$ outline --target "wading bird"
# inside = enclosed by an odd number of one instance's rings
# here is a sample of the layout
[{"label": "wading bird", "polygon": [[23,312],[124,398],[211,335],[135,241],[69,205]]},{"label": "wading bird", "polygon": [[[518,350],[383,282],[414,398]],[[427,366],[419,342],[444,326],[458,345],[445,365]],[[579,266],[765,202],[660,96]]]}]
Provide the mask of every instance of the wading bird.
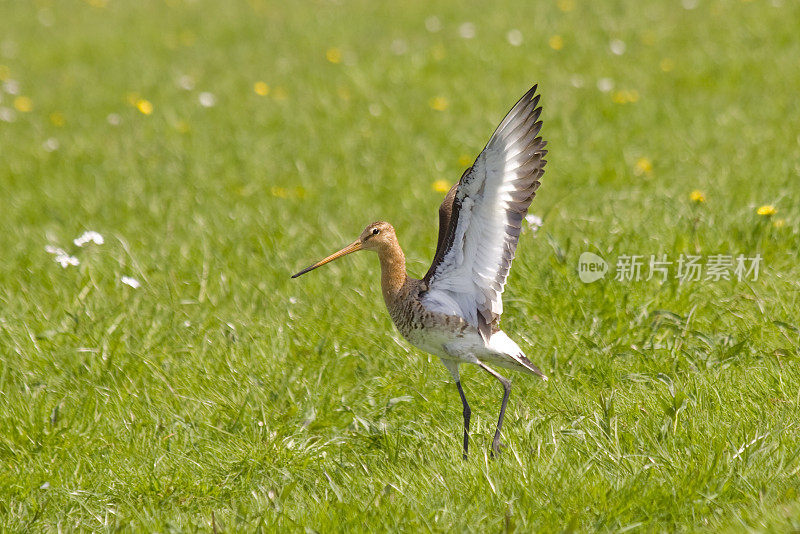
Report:
[{"label": "wading bird", "polygon": [[463,405],[464,434],[463,439],[464,457],[467,458],[471,411],[460,381],[459,364],[474,363],[501,382],[504,392],[492,448],[493,454],[499,454],[501,429],[511,386],[509,381],[491,368],[489,364],[537,375],[546,380],[542,372],[528,360],[520,348],[498,325],[503,310],[502,293],[517,246],[523,220],[539,185],[545,164],[546,144],[538,135],[541,128],[539,99],[535,86],[524,95],[504,118],[475,162],[449,191],[439,209],[439,235],[434,259],[426,275],[420,280],[408,277],[405,268],[405,258],[392,225],[382,221],[369,224],[355,242],[292,276],[297,277],[338,258],[359,250],[377,251],[380,260],[382,293],[393,322],[405,339],[418,348],[439,357],[454,379]]}]

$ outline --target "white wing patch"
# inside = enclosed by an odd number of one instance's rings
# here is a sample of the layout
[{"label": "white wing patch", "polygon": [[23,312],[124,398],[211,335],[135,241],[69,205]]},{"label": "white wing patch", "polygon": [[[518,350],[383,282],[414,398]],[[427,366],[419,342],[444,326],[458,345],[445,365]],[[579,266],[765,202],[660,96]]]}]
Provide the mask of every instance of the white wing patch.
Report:
[{"label": "white wing patch", "polygon": [[503,310],[501,294],[516,250],[521,224],[538,186],[545,162],[545,142],[537,136],[541,127],[538,117],[541,111],[534,87],[517,104],[504,119],[469,171],[462,178],[457,188],[446,242],[448,247],[440,262],[433,270],[423,302],[431,310],[460,316],[468,323],[478,328],[486,341]]}]

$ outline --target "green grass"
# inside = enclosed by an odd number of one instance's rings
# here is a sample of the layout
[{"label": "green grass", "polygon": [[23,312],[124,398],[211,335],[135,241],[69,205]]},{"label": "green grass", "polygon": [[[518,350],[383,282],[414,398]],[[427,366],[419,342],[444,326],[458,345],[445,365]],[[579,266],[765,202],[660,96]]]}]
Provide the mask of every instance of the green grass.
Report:
[{"label": "green grass", "polygon": [[[318,2],[288,8],[277,2],[82,2],[0,2],[1,109],[15,120],[0,127],[0,530],[289,531],[407,530],[412,531],[786,531],[800,528],[800,265],[800,204],[799,5],[795,2],[702,0],[690,11],[677,2],[515,2],[507,8],[424,3]],[[524,233],[506,291],[503,327],[552,379],[515,375],[501,458],[491,461],[488,452],[501,394],[498,383],[473,367],[462,370],[473,409],[473,449],[468,462],[460,459],[461,406],[454,386],[440,362],[409,347],[394,330],[379,294],[377,258],[358,253],[295,281],[288,275],[352,240],[373,219],[394,223],[414,276],[425,273],[436,239],[437,180],[455,181],[513,102],[535,82],[540,83],[550,162],[532,211],[546,219],[542,230]],[[599,253],[613,264],[619,254],[762,254],[764,269],[756,282],[580,282],[576,262],[583,251]],[[81,264],[62,269],[44,247],[64,246]],[[87,228],[103,233],[105,244],[76,248],[71,241]],[[217,104],[205,109],[198,102],[201,91],[213,93]],[[463,22],[475,23],[474,39],[458,36]],[[506,34],[520,29],[523,46],[510,46]],[[627,44],[622,56],[609,52],[614,38]],[[148,116],[130,104],[145,99],[153,106]],[[761,204],[778,209],[772,218],[755,214]],[[121,275],[141,280],[138,290],[121,284]],[[253,92],[257,80],[270,85],[267,97]],[[425,29],[431,15],[443,25],[437,33]],[[597,90],[601,78],[614,80],[611,92]],[[689,200],[693,189],[705,193],[704,204]],[[438,96],[448,105],[442,112],[430,106]],[[194,82],[192,90],[179,87],[182,75]]]}]

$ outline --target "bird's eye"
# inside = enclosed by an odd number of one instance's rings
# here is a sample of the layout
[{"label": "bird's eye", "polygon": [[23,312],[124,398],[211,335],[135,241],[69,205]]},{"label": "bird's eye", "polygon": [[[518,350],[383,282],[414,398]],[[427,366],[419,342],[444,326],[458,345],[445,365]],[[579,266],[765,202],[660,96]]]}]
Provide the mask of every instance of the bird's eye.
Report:
[{"label": "bird's eye", "polygon": [[374,228],[372,231],[372,235],[376,235],[378,234],[380,230],[378,228]]}]

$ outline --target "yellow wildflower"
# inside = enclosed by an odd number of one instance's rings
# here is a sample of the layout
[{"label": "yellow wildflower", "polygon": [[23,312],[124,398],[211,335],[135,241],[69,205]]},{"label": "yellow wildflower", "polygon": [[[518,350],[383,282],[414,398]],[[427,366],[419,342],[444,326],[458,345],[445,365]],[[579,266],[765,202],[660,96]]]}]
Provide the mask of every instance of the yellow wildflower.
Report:
[{"label": "yellow wildflower", "polygon": [[622,104],[633,103],[639,100],[639,92],[635,90],[620,90],[614,92],[612,96],[612,101],[618,104]]},{"label": "yellow wildflower", "polygon": [[660,63],[660,67],[663,72],[669,72],[673,70],[675,65],[674,61],[672,59],[668,58],[663,58]]},{"label": "yellow wildflower", "polygon": [[136,107],[142,114],[146,115],[150,115],[153,111],[153,106],[151,102],[145,99],[139,99],[136,103]]},{"label": "yellow wildflower", "polygon": [[331,48],[326,51],[326,59],[330,62],[336,64],[340,63],[342,58],[342,54],[340,49],[336,48]]},{"label": "yellow wildflower", "polygon": [[782,228],[784,225],[785,227],[785,219],[777,219],[773,222],[773,226],[776,228]]},{"label": "yellow wildflower", "polygon": [[548,44],[552,49],[557,51],[562,49],[564,45],[564,39],[559,35],[554,35],[549,38]]},{"label": "yellow wildflower", "polygon": [[23,112],[29,112],[33,110],[33,102],[29,97],[25,96],[17,96],[14,101],[14,106],[18,111]]},{"label": "yellow wildflower", "polygon": [[8,79],[10,76],[10,70],[8,66],[4,65],[0,65],[0,81],[4,81]]},{"label": "yellow wildflower", "polygon": [[652,173],[653,167],[651,160],[645,157],[640,157],[636,162],[634,169],[634,174],[638,176],[645,174],[649,175]]},{"label": "yellow wildflower", "polygon": [[446,50],[442,44],[434,46],[431,50],[432,57],[435,61],[439,61],[443,60],[446,56]]},{"label": "yellow wildflower", "polygon": [[770,216],[774,215],[778,212],[775,207],[771,205],[761,205],[757,210],[757,214],[761,216]]},{"label": "yellow wildflower", "polygon": [[689,196],[691,201],[695,202],[696,203],[704,203],[706,199],[704,193],[699,190],[693,190],[690,194]]},{"label": "yellow wildflower", "polygon": [[[277,198],[295,198],[302,199],[306,197],[307,193],[304,187],[298,186],[291,188],[279,186],[271,186],[270,191],[271,195]],[[245,190],[244,190],[239,194],[245,194]]]},{"label": "yellow wildflower", "polygon": [[59,127],[63,127],[65,123],[65,118],[63,114],[59,112],[54,112],[49,115],[50,122],[55,126]]},{"label": "yellow wildflower", "polygon": [[274,186],[272,187],[271,188],[271,194],[276,197],[281,198],[287,198],[289,195],[289,190],[283,187]]},{"label": "yellow wildflower", "polygon": [[429,102],[429,106],[433,109],[437,111],[442,111],[446,110],[449,104],[448,100],[444,97],[439,96],[432,98]]},{"label": "yellow wildflower", "polygon": [[461,167],[465,167],[470,166],[473,162],[473,158],[466,154],[462,154],[458,159],[458,165]]},{"label": "yellow wildflower", "polygon": [[563,12],[567,12],[575,10],[575,0],[558,0],[557,3],[558,8]]},{"label": "yellow wildflower", "polygon": [[444,192],[444,193],[448,192],[451,187],[451,185],[448,181],[440,179],[433,182],[432,186],[435,191],[440,192]]},{"label": "yellow wildflower", "polygon": [[270,88],[268,84],[262,81],[258,81],[254,83],[253,89],[256,94],[260,96],[266,96],[269,94]]}]

